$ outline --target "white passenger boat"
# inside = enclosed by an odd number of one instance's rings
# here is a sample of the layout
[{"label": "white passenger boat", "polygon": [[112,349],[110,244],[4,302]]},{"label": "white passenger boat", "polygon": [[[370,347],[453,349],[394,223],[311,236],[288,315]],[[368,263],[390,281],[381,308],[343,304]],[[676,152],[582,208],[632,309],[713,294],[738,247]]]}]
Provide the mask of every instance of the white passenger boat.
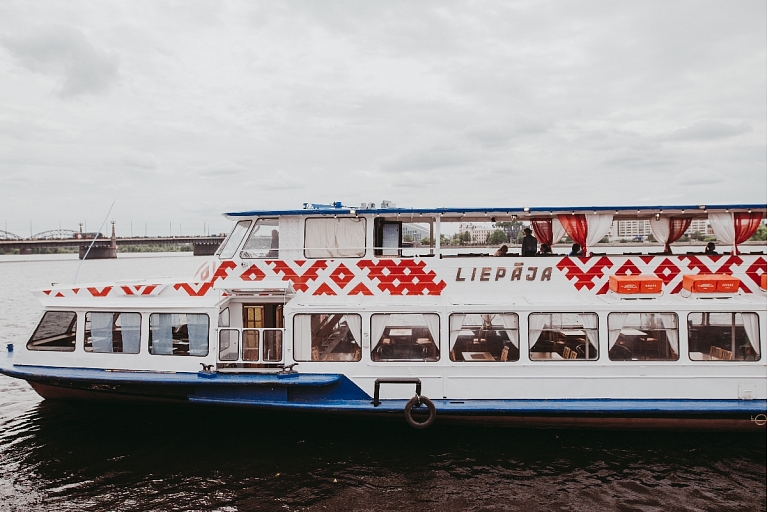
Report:
[{"label": "white passenger boat", "polygon": [[[248,407],[301,412],[327,412],[366,415],[404,415],[411,425],[424,428],[435,420],[500,423],[529,426],[735,429],[766,428],[766,257],[764,249],[746,254],[738,247],[755,232],[766,213],[766,205],[563,208],[464,208],[408,209],[371,205],[353,208],[337,204],[284,211],[255,211],[225,214],[236,224],[214,258],[201,266],[194,278],[52,286],[35,292],[46,310],[26,341],[9,346],[0,373],[26,380],[44,398],[152,400]],[[521,256],[514,247],[504,256],[494,257],[491,250],[448,245],[443,233],[454,233],[458,222],[533,227],[539,242],[550,245],[566,234],[583,247],[583,255]],[[600,254],[592,252],[615,221],[648,219],[657,240],[668,243],[663,254]],[[704,247],[669,247],[695,219],[708,219],[721,244],[732,246],[726,254],[704,254]]]}]

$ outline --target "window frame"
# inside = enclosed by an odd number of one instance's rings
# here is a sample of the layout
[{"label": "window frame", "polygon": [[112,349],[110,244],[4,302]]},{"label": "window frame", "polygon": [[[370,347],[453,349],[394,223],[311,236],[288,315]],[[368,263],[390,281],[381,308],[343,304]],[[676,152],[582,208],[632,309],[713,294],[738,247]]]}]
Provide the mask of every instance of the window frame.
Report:
[{"label": "window frame", "polygon": [[[441,361],[441,343],[440,339],[441,335],[441,315],[436,312],[407,312],[398,311],[394,312],[380,312],[372,313],[369,319],[370,339],[369,356],[372,363],[396,363],[400,362],[411,363],[435,363]],[[380,343],[378,339],[374,340],[373,331],[373,317],[379,315],[433,315],[437,317],[437,330],[436,337],[430,332],[430,337],[432,337],[432,343],[436,350],[436,358],[427,358],[375,359],[374,352],[379,349]],[[382,343],[384,333],[389,325],[385,324],[382,334]]]},{"label": "window frame", "polygon": [[[449,360],[455,363],[514,363],[520,361],[520,314],[510,311],[493,311],[471,312],[465,312],[455,311],[448,314],[448,338]],[[490,315],[498,315],[507,314],[516,316],[517,326],[515,329],[509,329],[503,328],[503,330],[514,330],[517,335],[517,345],[518,355],[517,359],[497,360],[494,356],[494,360],[464,360],[460,361],[453,358],[453,354],[458,340],[451,346],[451,318],[456,315]],[[515,344],[511,339],[507,341],[513,345]],[[462,328],[465,326],[462,321]],[[484,351],[490,353],[489,350]],[[502,340],[502,347],[504,342]]]},{"label": "window frame", "polygon": [[[367,218],[350,215],[341,215],[336,217],[322,216],[309,216],[304,218],[303,233],[302,253],[305,259],[317,260],[328,259],[357,259],[364,258],[368,250],[367,246],[368,238]],[[345,256],[319,256],[321,257],[307,255],[307,248],[306,244],[307,236],[307,222],[311,220],[332,220],[345,219],[358,220],[363,222],[363,227],[364,235],[361,255]],[[338,250],[340,248],[308,248],[311,250],[334,249]]]},{"label": "window frame", "polygon": [[[674,362],[680,360],[681,342],[680,315],[675,311],[638,311],[624,312],[610,311],[606,317],[606,323],[608,331],[608,360],[615,362],[621,362],[626,361],[643,363],[648,362]],[[613,347],[610,346],[611,326],[610,319],[611,315],[617,315],[619,314],[633,314],[637,315],[650,314],[669,314],[674,315],[676,325],[675,328],[677,335],[677,357],[673,359],[611,359],[610,352]],[[628,328],[634,328],[631,324]],[[663,327],[665,331],[669,329]],[[642,327],[636,327],[638,330]],[[625,322],[622,327],[626,326]],[[615,343],[618,343],[618,339]]]},{"label": "window frame", "polygon": [[[721,362],[755,363],[761,361],[762,357],[762,334],[760,326],[760,315],[755,311],[690,311],[686,317],[686,323],[688,347],[688,359],[693,362],[698,363],[703,361],[708,362],[716,361]],[[690,354],[694,353],[703,354],[702,352],[692,352],[691,347],[692,347],[690,331],[689,319],[691,315],[702,315],[702,322],[705,316],[712,313],[733,315],[738,314],[742,315],[742,322],[741,326],[735,325],[735,317],[732,318],[731,328],[737,327],[742,327],[745,331],[745,335],[747,338],[747,342],[751,344],[746,329],[743,318],[743,314],[754,314],[757,322],[757,332],[758,336],[757,345],[758,350],[756,355],[756,359],[725,359],[711,358],[711,349],[717,345],[710,344],[710,352],[709,359],[693,359]],[[713,325],[708,322],[707,326]],[[724,325],[721,327],[728,327],[728,325]]]},{"label": "window frame", "polygon": [[[600,360],[600,316],[598,312],[594,311],[567,311],[545,312],[540,311],[536,312],[533,311],[528,313],[526,329],[528,336],[528,347],[527,351],[529,360],[533,362],[560,361],[568,361],[595,362]],[[588,329],[582,325],[581,329],[585,331],[586,344],[593,345],[586,330],[594,331],[596,335],[595,346],[595,357],[590,359],[566,358],[561,355],[561,359],[533,358],[531,349],[539,342],[538,338],[535,343],[531,344],[531,336],[530,321],[532,315],[587,315],[585,314],[593,315],[596,322],[596,327]],[[542,329],[541,333],[548,331],[556,331],[551,328],[549,329]]]},{"label": "window frame", "polygon": [[[25,345],[26,350],[37,352],[72,352],[76,351],[79,326],[79,312],[67,310],[62,311],[56,310],[46,310],[40,319],[32,334]],[[47,348],[33,348],[32,342],[40,340],[34,340],[35,336],[43,324],[43,322],[49,313],[69,313],[74,315],[74,319],[69,322],[68,327],[68,331],[64,334],[68,337],[70,336],[74,337],[71,347],[67,347],[59,348],[55,347]],[[62,336],[60,334],[55,336]]]},{"label": "window frame", "polygon": [[[141,353],[143,317],[142,313],[138,311],[87,311],[84,313],[83,330],[83,349],[86,353],[101,354],[122,354],[135,355]],[[139,315],[139,340],[137,350],[136,352],[127,352],[123,351],[117,352],[114,351],[114,334],[116,331],[112,330],[113,336],[113,352],[102,352],[93,350],[93,345],[91,341],[91,350],[88,350],[88,334],[92,332],[92,324],[89,317],[93,313],[113,314],[113,327],[115,321],[114,314],[122,315],[124,314]],[[123,327],[121,323],[120,331],[121,337],[121,344],[124,348],[124,343],[122,337]],[[88,329],[89,324],[91,324],[91,330]]]},{"label": "window frame", "polygon": [[[312,312],[310,313],[297,313],[293,315],[293,360],[299,362],[346,363],[357,362],[362,361],[363,344],[362,335],[363,318],[361,313],[355,312]],[[352,333],[353,339],[359,350],[359,356],[357,359],[343,360],[334,360],[312,359],[312,349],[314,348],[311,330],[309,334],[310,338],[309,343],[309,359],[298,359],[296,355],[299,352],[303,352],[303,348],[297,351],[297,343],[301,342],[297,333],[302,329],[297,327],[298,317],[303,316],[309,316],[311,327],[312,315],[328,315],[326,316],[341,315],[342,317],[351,316],[357,316],[360,322],[360,328],[361,340],[354,340],[354,333]],[[341,352],[348,355],[351,352]]]},{"label": "window frame", "polygon": [[[221,260],[225,260],[232,259],[237,254],[239,249],[246,237],[250,232],[254,221],[250,219],[244,219],[237,222],[228,235],[221,244],[216,252],[216,256]],[[244,233],[233,250],[231,255],[225,257],[223,254],[236,230],[241,223],[249,223],[245,228]]]},{"label": "window frame", "polygon": [[[238,247],[239,250],[236,250],[236,254],[238,254],[241,259],[255,260],[276,259],[280,259],[280,228],[279,217],[261,217],[252,221],[252,223],[242,241],[242,248]],[[278,247],[266,249],[267,254],[263,256],[247,256],[244,254],[246,251],[246,246],[251,237],[256,231],[257,227],[261,225],[262,221],[273,222],[275,224],[263,224],[275,228],[276,228],[278,233]],[[268,254],[273,250],[277,251],[277,255],[272,256]]]},{"label": "window frame", "polygon": [[[149,314],[148,326],[147,349],[149,354],[153,356],[195,357],[207,357],[211,351],[211,334],[210,336],[211,322],[209,313],[191,312],[153,312]],[[152,319],[156,315],[185,315],[185,319],[187,315],[201,315],[205,316],[207,321],[206,338],[206,354],[191,354],[189,347],[186,354],[174,354],[173,349],[175,338],[173,338],[173,325],[171,325],[172,330],[171,345],[171,353],[157,353],[153,352]],[[187,330],[186,340],[189,344],[189,333]],[[188,320],[184,325],[189,326]],[[215,340],[218,341],[218,334]]]}]

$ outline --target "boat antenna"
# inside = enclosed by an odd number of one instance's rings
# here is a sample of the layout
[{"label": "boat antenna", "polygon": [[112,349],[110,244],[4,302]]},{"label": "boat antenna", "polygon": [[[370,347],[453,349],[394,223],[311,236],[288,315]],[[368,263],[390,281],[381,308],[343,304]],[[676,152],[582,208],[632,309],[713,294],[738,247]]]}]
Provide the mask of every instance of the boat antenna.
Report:
[{"label": "boat antenna", "polygon": [[91,249],[95,243],[99,234],[100,234],[104,227],[110,214],[113,207],[117,199],[115,199],[109,209],[102,224],[94,238],[80,262],[77,269],[74,279],[73,284],[76,284],[77,278],[81,267],[83,263],[86,259]]}]

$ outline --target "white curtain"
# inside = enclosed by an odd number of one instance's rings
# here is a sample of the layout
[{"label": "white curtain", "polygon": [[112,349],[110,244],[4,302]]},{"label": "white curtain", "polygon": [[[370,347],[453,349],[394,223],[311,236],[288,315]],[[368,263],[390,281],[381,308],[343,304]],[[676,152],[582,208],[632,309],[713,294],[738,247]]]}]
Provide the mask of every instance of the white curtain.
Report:
[{"label": "white curtain", "polygon": [[379,343],[386,327],[389,321],[390,315],[386,314],[377,314],[371,316],[371,351],[372,353]]},{"label": "white curtain", "polygon": [[187,314],[187,327],[189,339],[189,351],[190,355],[207,355],[208,351],[208,316],[204,314]]},{"label": "white curtain", "polygon": [[153,314],[150,318],[154,317],[157,321],[155,325],[151,325],[152,354],[172,355],[173,351],[173,340],[172,336],[173,332],[172,314]]},{"label": "white curtain", "polygon": [[323,218],[321,219],[307,219],[305,233],[305,252],[307,257],[314,258],[352,257],[365,255],[365,223],[363,219],[357,218]]},{"label": "white curtain", "polygon": [[304,244],[306,256],[310,258],[328,258],[333,257],[335,253],[331,248],[335,248],[335,219],[322,218],[324,219],[307,219],[305,226],[305,242]]},{"label": "white curtain", "polygon": [[113,313],[90,313],[92,345],[93,352],[104,353],[113,353]]},{"label": "white curtain", "polygon": [[627,315],[626,313],[611,313],[608,317],[609,339],[609,350],[614,346],[620,334],[625,322]]},{"label": "white curtain", "polygon": [[462,329],[464,320],[466,316],[465,314],[454,314],[450,316],[450,349],[452,350]]},{"label": "white curtain", "polygon": [[552,235],[553,244],[557,243],[565,234],[565,230],[562,224],[556,216],[551,219],[551,223]]},{"label": "white curtain", "polygon": [[669,218],[662,217],[657,220],[656,218],[650,218],[650,228],[653,235],[656,240],[662,244],[666,244],[670,234],[670,222]]},{"label": "white curtain", "polygon": [[306,314],[294,315],[294,359],[297,361],[307,361],[311,360],[311,315]]},{"label": "white curtain", "polygon": [[735,231],[733,213],[709,213],[708,216],[709,222],[718,241],[724,244],[733,246],[735,242]]},{"label": "white curtain", "polygon": [[750,344],[758,356],[760,355],[759,343],[760,341],[758,316],[754,313],[741,313],[745,330]]},{"label": "white curtain", "polygon": [[348,327],[356,343],[362,347],[362,323],[361,316],[352,314],[348,315],[344,315],[341,320],[346,321]]},{"label": "white curtain", "polygon": [[440,345],[439,334],[439,315],[431,314],[423,314],[424,319],[427,326],[434,342],[438,347]]},{"label": "white curtain", "polygon": [[655,316],[660,319],[665,330],[667,339],[675,354],[679,354],[677,319],[675,313],[659,313]]},{"label": "white curtain", "polygon": [[531,348],[536,343],[544,327],[547,325],[550,315],[544,314],[531,314],[528,321],[529,345]]},{"label": "white curtain", "polygon": [[[588,339],[590,345],[597,350],[598,343],[597,320],[598,322],[597,315],[589,313],[581,313],[579,316]],[[589,351],[590,347],[586,347],[586,357],[590,358]]]},{"label": "white curtain", "polygon": [[362,257],[365,253],[365,221],[361,218],[339,218],[336,227],[336,244],[338,257]]},{"label": "white curtain", "polygon": [[600,241],[610,230],[613,219],[613,214],[586,214],[587,226],[588,231],[586,243],[588,248],[592,247]]},{"label": "white curtain", "polygon": [[121,329],[123,348],[123,353],[130,353],[135,354],[140,352],[140,341],[141,315],[137,313],[121,313],[120,316]]},{"label": "white curtain", "polygon": [[510,340],[515,347],[519,349],[518,332],[518,316],[514,314],[498,314],[501,320],[507,334]]}]

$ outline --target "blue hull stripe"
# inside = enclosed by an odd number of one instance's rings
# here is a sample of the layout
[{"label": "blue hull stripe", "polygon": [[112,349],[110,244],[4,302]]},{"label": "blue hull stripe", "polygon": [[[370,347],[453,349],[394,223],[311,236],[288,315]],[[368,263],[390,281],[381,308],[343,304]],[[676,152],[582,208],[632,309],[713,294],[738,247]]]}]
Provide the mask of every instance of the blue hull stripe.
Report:
[{"label": "blue hull stripe", "polygon": [[[493,415],[506,414],[654,414],[668,415],[683,414],[703,415],[708,414],[766,414],[767,400],[668,400],[624,399],[620,400],[604,399],[515,400],[465,400],[460,405],[449,400],[433,400],[438,414],[474,415],[481,414]],[[310,410],[334,412],[395,412],[402,413],[408,400],[383,400],[378,407],[374,407],[370,401],[354,400],[327,400],[320,402],[296,402],[197,397],[191,396],[188,400],[197,403],[246,406],[264,408],[295,410]]]}]

